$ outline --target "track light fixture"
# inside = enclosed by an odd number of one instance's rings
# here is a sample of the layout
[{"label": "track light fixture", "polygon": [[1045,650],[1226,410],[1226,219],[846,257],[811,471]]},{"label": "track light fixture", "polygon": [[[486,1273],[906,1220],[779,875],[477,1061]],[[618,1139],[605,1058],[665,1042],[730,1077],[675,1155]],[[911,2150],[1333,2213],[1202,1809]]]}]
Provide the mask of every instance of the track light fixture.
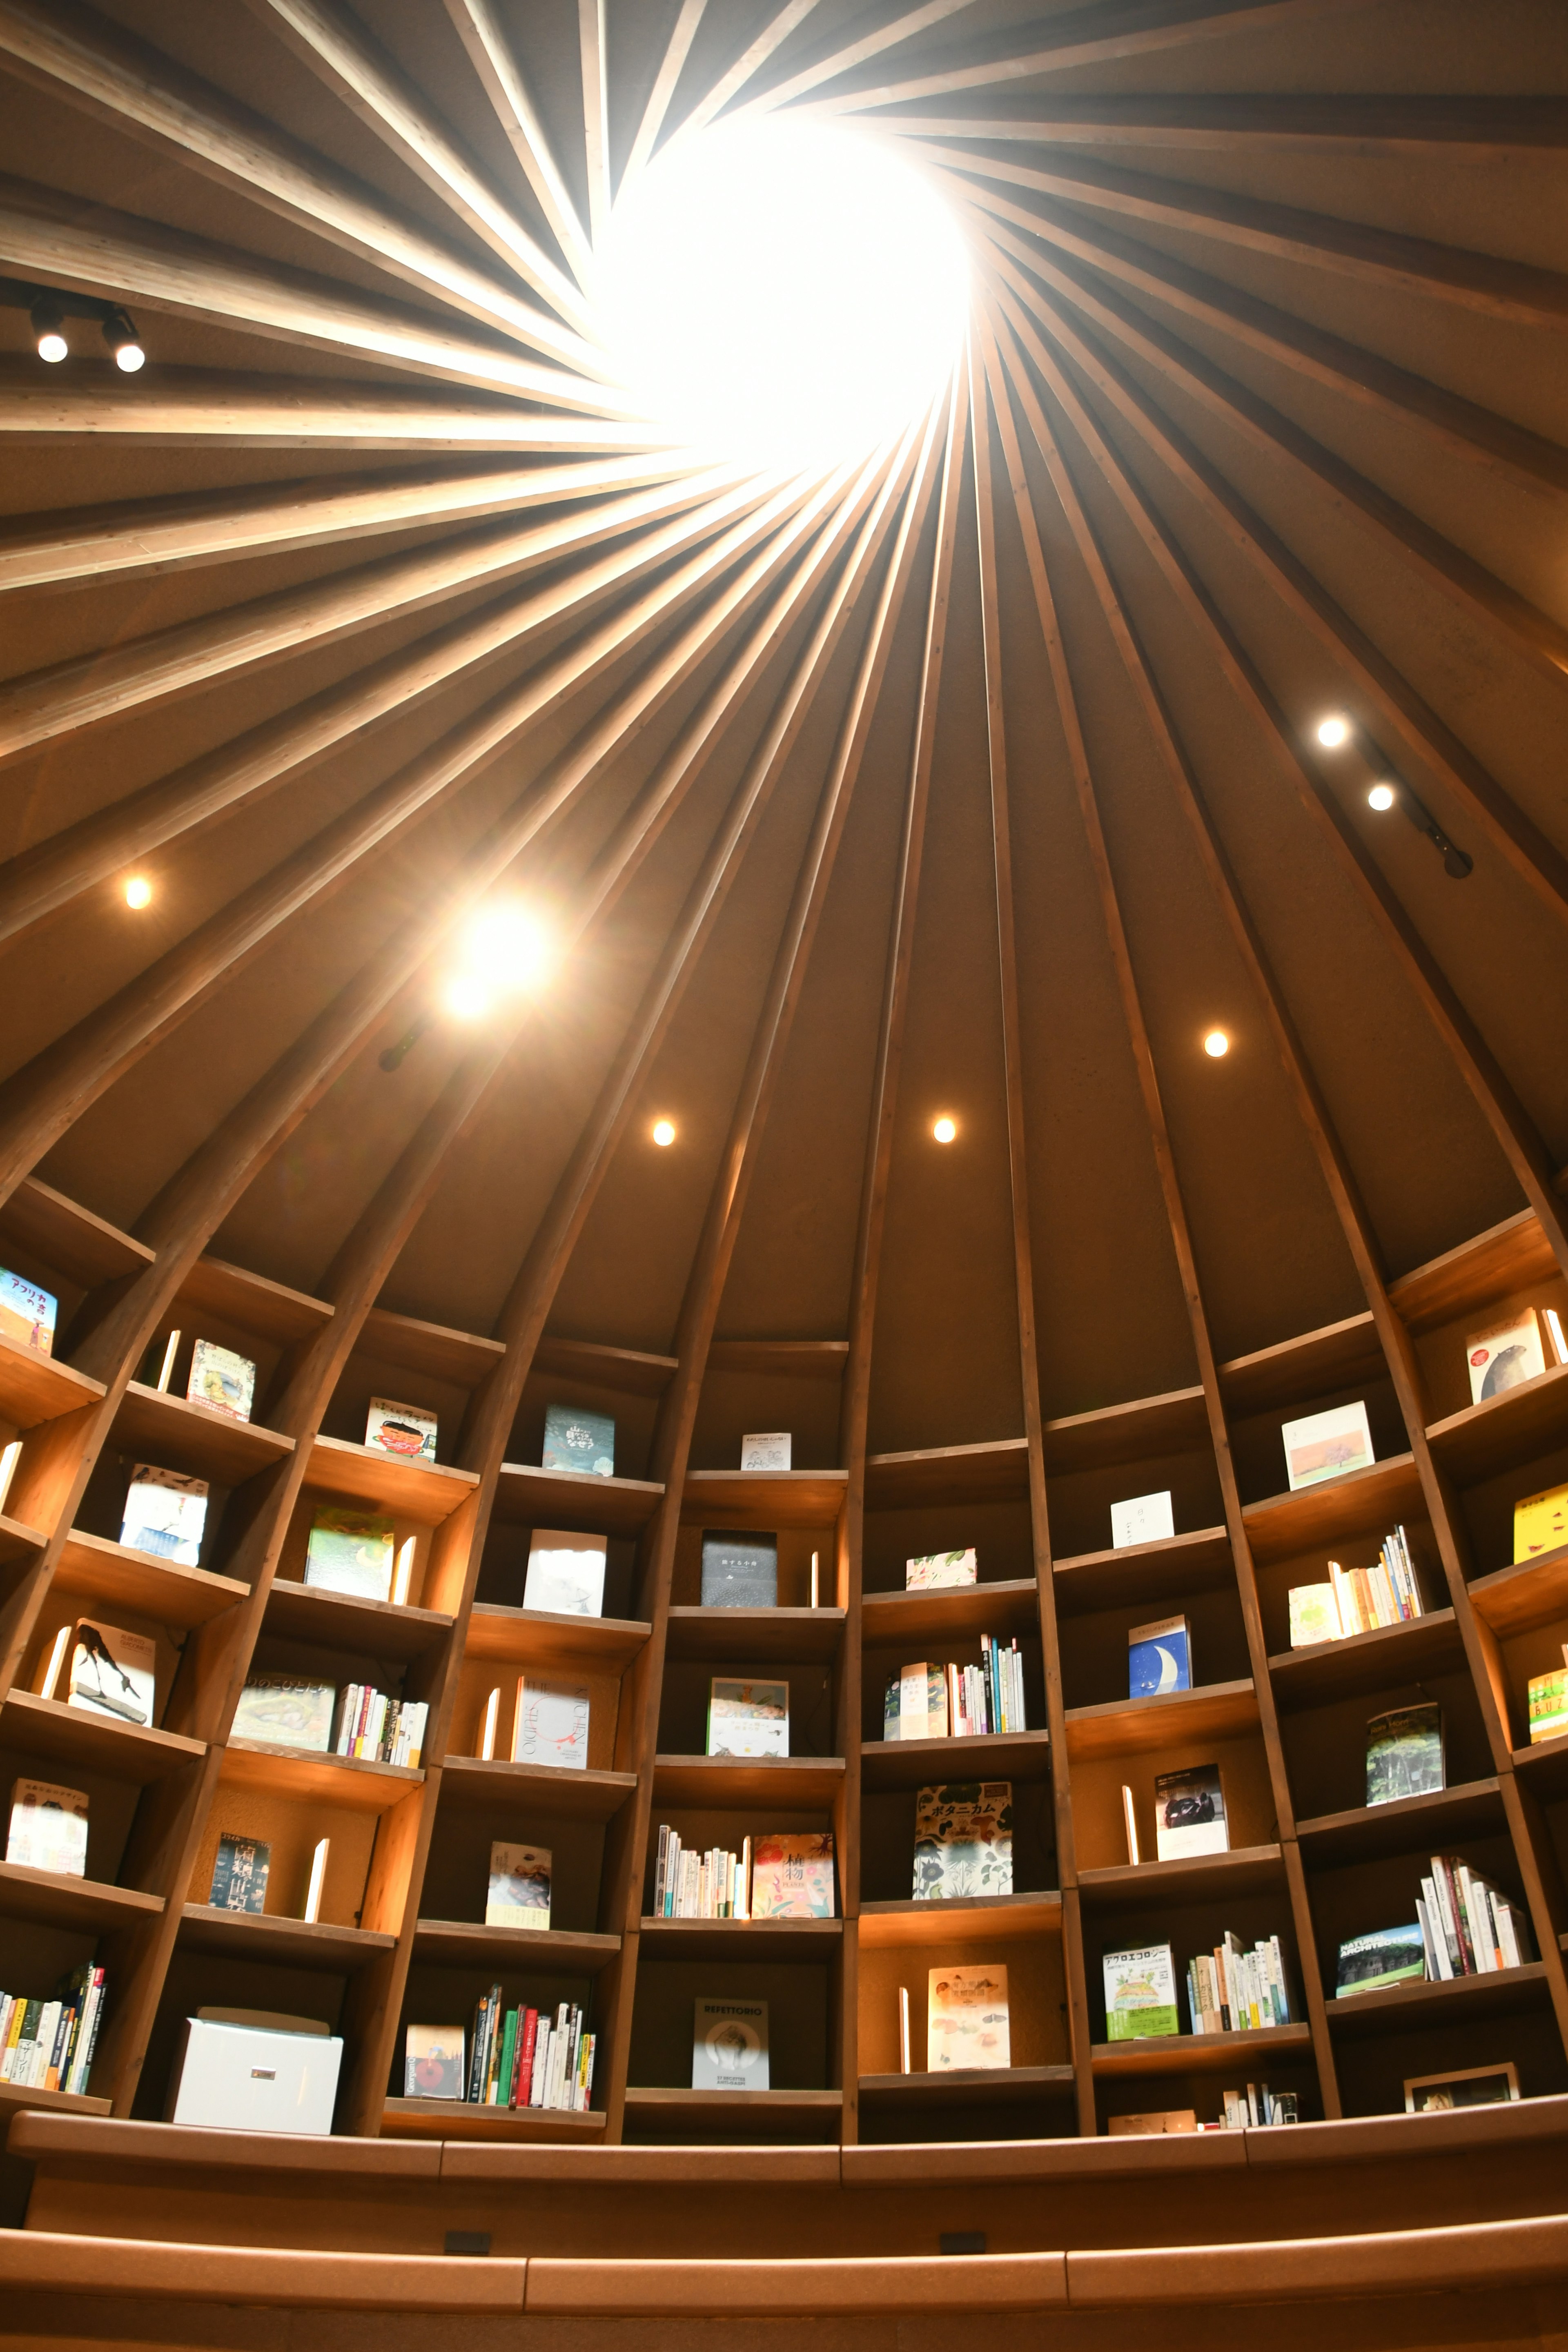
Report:
[{"label": "track light fixture", "polygon": [[48,295],[42,295],[30,305],[30,320],[35,336],[38,356],[48,363],[57,363],[68,357],[68,346],[64,331],[64,313],[57,299]]},{"label": "track light fixture", "polygon": [[102,333],[121,371],[128,373],[139,371],[144,363],[145,352],[135,327],[128,313],[122,308],[114,308],[102,321]]},{"label": "track light fixture", "polygon": [[101,298],[68,292],[7,277],[0,277],[0,307],[24,310],[28,313],[38,355],[46,362],[56,365],[68,357],[69,346],[65,330],[66,320],[76,319],[98,321],[118,367],[126,373],[136,372],[145,363],[146,352],[132,318],[121,304]]},{"label": "track light fixture", "polygon": [[1474,858],[1452,841],[1408,783],[1392,771],[1379,746],[1350,719],[1336,712],[1324,716],[1314,728],[1317,740],[1327,749],[1337,750],[1352,743],[1360,749],[1376,778],[1366,792],[1369,807],[1382,814],[1397,806],[1417,831],[1433,845],[1442,857],[1445,870],[1452,879],[1465,879],[1473,872]]}]

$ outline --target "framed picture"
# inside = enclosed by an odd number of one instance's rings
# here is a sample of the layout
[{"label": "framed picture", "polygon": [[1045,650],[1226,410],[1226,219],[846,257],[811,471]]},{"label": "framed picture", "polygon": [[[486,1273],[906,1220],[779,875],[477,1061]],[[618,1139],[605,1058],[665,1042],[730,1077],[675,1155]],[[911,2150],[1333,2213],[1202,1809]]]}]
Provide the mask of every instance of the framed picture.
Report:
[{"label": "framed picture", "polygon": [[1406,2079],[1404,2084],[1405,2110],[1411,2113],[1434,2112],[1520,2100],[1521,2095],[1516,2067],[1510,2061],[1503,2063]]}]

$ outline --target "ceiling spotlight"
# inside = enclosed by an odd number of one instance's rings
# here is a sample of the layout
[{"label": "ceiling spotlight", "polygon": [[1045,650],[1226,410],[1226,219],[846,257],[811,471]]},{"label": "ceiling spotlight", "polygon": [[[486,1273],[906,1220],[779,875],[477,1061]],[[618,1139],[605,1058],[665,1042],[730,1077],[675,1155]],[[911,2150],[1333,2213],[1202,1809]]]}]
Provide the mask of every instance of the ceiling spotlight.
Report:
[{"label": "ceiling spotlight", "polygon": [[935,1139],[943,1144],[952,1142],[956,1138],[957,1127],[955,1119],[950,1115],[943,1114],[936,1118],[932,1127],[932,1133]]},{"label": "ceiling spotlight", "polygon": [[1221,1058],[1227,1053],[1230,1042],[1227,1034],[1216,1028],[1206,1034],[1203,1041],[1205,1053],[1212,1058]]},{"label": "ceiling spotlight", "polygon": [[1340,749],[1349,740],[1352,730],[1349,722],[1342,715],[1332,715],[1321,719],[1316,730],[1319,742],[1327,749]]},{"label": "ceiling spotlight", "polygon": [[145,876],[137,875],[129,878],[124,885],[124,896],[126,904],[132,909],[140,910],[147,907],[153,898],[153,886]]},{"label": "ceiling spotlight", "polygon": [[1374,811],[1386,812],[1394,806],[1395,798],[1394,788],[1390,782],[1381,782],[1371,786],[1367,795],[1369,804]]},{"label": "ceiling spotlight", "polygon": [[462,942],[462,962],[468,972],[491,989],[510,992],[529,989],[543,977],[548,966],[547,939],[541,925],[517,905],[500,904],[484,908],[471,919]]},{"label": "ceiling spotlight", "polygon": [[64,313],[58,302],[49,296],[42,295],[32,304],[29,315],[36,339],[38,356],[47,363],[58,363],[68,356],[68,346],[64,331]]},{"label": "ceiling spotlight", "polygon": [[653,1140],[658,1147],[669,1147],[675,1139],[676,1130],[674,1124],[668,1118],[659,1118],[653,1126],[651,1132]]},{"label": "ceiling spotlight", "polygon": [[460,973],[449,982],[446,993],[447,1010],[462,1021],[479,1019],[489,1009],[490,996],[483,982],[473,973]]},{"label": "ceiling spotlight", "polygon": [[134,373],[142,368],[145,360],[145,352],[132,320],[124,310],[117,308],[110,311],[102,321],[102,332],[119,368],[124,373]]}]

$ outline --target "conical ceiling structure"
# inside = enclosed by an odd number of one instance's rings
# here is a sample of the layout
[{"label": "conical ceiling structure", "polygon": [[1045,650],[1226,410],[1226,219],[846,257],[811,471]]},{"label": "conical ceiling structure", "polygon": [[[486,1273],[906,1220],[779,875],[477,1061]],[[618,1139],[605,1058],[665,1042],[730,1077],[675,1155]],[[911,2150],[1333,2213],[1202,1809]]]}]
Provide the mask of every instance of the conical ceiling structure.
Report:
[{"label": "conical ceiling structure", "polygon": [[[850,1481],[822,1572],[858,1576],[867,1458],[976,1446],[970,1521],[996,1528],[1011,1576],[1101,1547],[1124,1461],[1240,1544],[1246,1507],[1282,1486],[1272,1405],[1376,1389],[1379,1456],[1415,1451],[1456,1562],[1477,1534],[1420,1447],[1463,1370],[1423,1366],[1400,1282],[1496,1227],[1513,1291],[1566,1267],[1568,817],[1561,781],[1568,636],[1568,250],[1562,198],[1568,27],[1549,0],[1479,11],[1458,0],[1100,0],[1039,12],[1006,0],[864,9],[850,0],[0,0],[0,268],[16,284],[125,305],[149,359],[122,376],[87,324],[58,368],[37,359],[26,308],[0,311],[3,441],[0,1233],[63,1277],[60,1359],[108,1393],[25,1454],[7,1510],[62,1545],[129,1391],[200,1312],[262,1360],[257,1422],[295,1441],[360,1439],[369,1393],[433,1397],[447,1459],[481,1481],[436,1546],[483,1531],[502,1461],[534,1462],[550,1396],[611,1399],[620,1475],[662,1488],[733,1466],[743,1431],[790,1427],[795,1465]],[[867,128],[929,175],[963,226],[973,281],[968,342],[950,392],[896,444],[821,478],[764,477],[682,451],[624,408],[595,343],[591,257],[617,190],[670,140],[780,109]],[[548,976],[464,1022],[446,1002],[467,924],[499,895],[543,917]],[[294,1499],[254,1481],[226,1572],[270,1574]],[[913,1525],[886,1509],[865,1536],[867,1588],[894,1585]],[[667,1600],[680,1512],[668,1498],[645,1525],[640,1571]],[[37,1634],[44,1582],[20,1580],[8,1601],[13,1671]],[[1235,1673],[1263,1640],[1245,1601]]]}]

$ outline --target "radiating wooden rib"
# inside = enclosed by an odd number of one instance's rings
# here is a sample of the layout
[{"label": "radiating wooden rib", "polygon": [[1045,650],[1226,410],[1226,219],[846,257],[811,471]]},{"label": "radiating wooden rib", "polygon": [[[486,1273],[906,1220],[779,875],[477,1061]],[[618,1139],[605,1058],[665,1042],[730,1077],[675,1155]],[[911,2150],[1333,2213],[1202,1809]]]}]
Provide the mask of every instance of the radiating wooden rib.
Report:
[{"label": "radiating wooden rib", "polygon": [[458,475],[436,473],[317,478],[248,490],[197,492],[67,509],[0,530],[0,592],[117,573],[151,572],[366,538],[418,526],[459,522],[590,497],[626,493],[699,471],[699,460],[661,453]]},{"label": "radiating wooden rib", "polygon": [[610,206],[610,173],[608,142],[607,38],[604,0],[577,0],[578,38],[582,86],[584,157],[591,239],[596,247],[603,244]]},{"label": "radiating wooden rib", "polygon": [[355,18],[331,0],[249,0],[257,14],[275,29],[322,81],[486,244],[582,331],[595,331],[581,290],[550,258],[424,100],[414,82]]},{"label": "radiating wooden rib", "polygon": [[1066,206],[1041,198],[1026,209],[993,190],[971,186],[970,201],[1033,240],[1026,246],[1006,246],[1035,275],[1092,312],[1108,275],[1359,404],[1428,430],[1453,456],[1568,491],[1568,448],[1352,342]]},{"label": "radiating wooden rib", "polygon": [[733,473],[692,477],[575,514],[520,529],[496,524],[447,541],[395,555],[156,632],[114,649],[75,657],[16,679],[7,688],[0,717],[0,761],[14,758],[36,745],[121,717],[132,709],[195,690],[226,673],[282,659],[302,646],[315,649],[343,636],[510,577],[713,499],[732,496]]},{"label": "radiating wooden rib", "polygon": [[[1379,868],[1328,787],[1247,653],[1066,376],[1016,304],[1003,291],[998,302],[1016,340],[1068,417],[1204,642],[1210,646],[1239,701],[1261,721],[1265,739],[1276,745],[1302,804],[1325,831],[1340,861],[1364,897],[1397,961],[1436,1026],[1550,1238],[1560,1263],[1568,1272],[1568,1233],[1563,1226],[1564,1204],[1552,1193],[1552,1166],[1542,1141],[1500,1067]],[[1021,367],[1014,374],[1026,408],[1034,394]]]},{"label": "radiating wooden rib", "polygon": [[1076,143],[1249,153],[1337,151],[1349,144],[1358,153],[1409,160],[1414,148],[1441,155],[1457,147],[1505,155],[1525,149],[1568,147],[1568,102],[1557,96],[1429,96],[1412,94],[1248,94],[1104,95],[1064,98],[1054,93],[1019,100],[1016,114],[956,112],[889,116],[888,127],[909,134],[1059,145]]},{"label": "radiating wooden rib", "polygon": [[588,286],[592,258],[574,203],[562,176],[529,88],[499,18],[493,0],[447,0],[447,12],[548,225],[580,286]]},{"label": "radiating wooden rib", "polygon": [[1498,849],[1552,910],[1561,916],[1568,903],[1568,859],[1510,798],[1295,555],[1205,457],[1067,318],[1040,298],[1004,257],[998,257],[998,275],[1131,422],[1225,532],[1317,637],[1338,666],[1347,669],[1405,743],[1482,824]]},{"label": "radiating wooden rib", "polygon": [[[1161,1089],[1102,824],[1091,766],[995,342],[986,321],[984,347],[1037,619],[1047,651],[1057,708],[1152,1145],[1157,1172],[1197,1363],[1233,1560],[1279,1837],[1294,1839],[1293,1808],[1281,1748],[1253,1569],[1202,1289]],[[1313,1942],[1313,1929],[1300,1859],[1286,1855],[1300,1966],[1310,2019],[1325,2115],[1338,2113],[1338,2094]]]},{"label": "radiating wooden rib", "polygon": [[[214,181],[447,303],[593,374],[598,371],[591,345],[535,308],[364,184],[181,65],[71,0],[0,0],[0,53],[9,68]],[[552,282],[520,272],[548,302],[555,296]]]},{"label": "radiating wooden rib", "polygon": [[732,119],[790,105],[827,82],[868,62],[870,58],[915,38],[934,25],[961,13],[974,4],[974,0],[925,0],[925,4],[908,10],[840,45],[836,38],[821,45],[807,62],[729,110]]},{"label": "radiating wooden rib", "polygon": [[786,0],[733,63],[696,102],[679,123],[679,135],[685,136],[708,125],[722,112],[818,4],[818,0]]},{"label": "radiating wooden rib", "polygon": [[645,167],[651,159],[682,71],[705,10],[707,0],[683,0],[673,27],[624,167],[623,184]]},{"label": "radiating wooden rib", "polygon": [[607,418],[625,414],[625,402],[579,373],[516,356],[502,344],[465,339],[412,306],[406,309],[320,276],[237,255],[229,247],[0,174],[0,244],[14,274],[318,349],[338,357],[352,354],[377,363]]},{"label": "radiating wooden rib", "polygon": [[1568,278],[1556,271],[1285,205],[1088,162],[1026,165],[954,149],[949,160],[964,172],[1023,186],[1092,209],[1108,210],[1157,226],[1237,245],[1276,260],[1307,264],[1369,284],[1417,294],[1477,310],[1488,317],[1534,326],[1568,324]]},{"label": "radiating wooden rib", "polygon": [[[687,598],[775,530],[805,496],[794,486],[736,523],[632,604],[458,727],[251,886],[0,1087],[0,1199],[81,1109],[264,945],[279,927],[402,826],[427,813],[518,734],[623,656]],[[551,772],[524,798],[530,817],[519,839],[501,824],[467,855],[459,878],[434,896],[428,911],[397,932],[389,946],[396,967],[384,1003],[471,902],[494,860],[515,855],[550,803]],[[788,532],[767,550],[768,561],[794,545]]]}]

